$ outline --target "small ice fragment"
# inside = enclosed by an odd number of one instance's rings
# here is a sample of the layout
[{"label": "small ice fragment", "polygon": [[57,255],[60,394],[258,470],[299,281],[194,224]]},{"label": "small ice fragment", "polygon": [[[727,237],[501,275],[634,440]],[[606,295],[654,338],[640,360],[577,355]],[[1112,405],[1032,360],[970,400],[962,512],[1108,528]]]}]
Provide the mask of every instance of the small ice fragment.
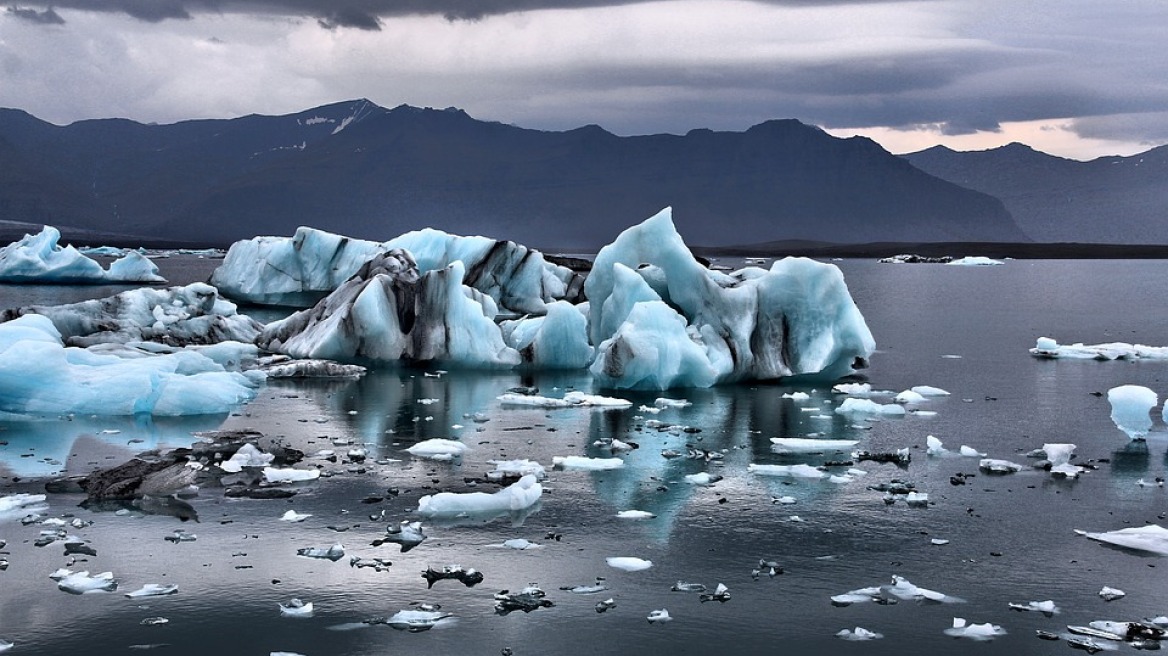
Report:
[{"label": "small ice fragment", "polygon": [[417,402],[422,405],[430,405],[439,402],[439,399],[435,398],[424,398],[420,399],[417,399]]},{"label": "small ice fragment", "polygon": [[835,409],[835,414],[860,416],[871,415],[902,416],[906,414],[905,408],[898,404],[880,404],[869,399],[850,397],[845,399],[841,405]]},{"label": "small ice fragment", "polygon": [[553,467],[565,470],[576,470],[595,471],[616,469],[624,467],[624,461],[619,458],[592,458],[581,456],[553,456]]},{"label": "small ice fragment", "polygon": [[656,515],[648,511],[636,510],[625,510],[617,513],[616,517],[623,519],[651,519],[656,517]]},{"label": "small ice fragment", "polygon": [[451,579],[461,582],[466,587],[470,588],[482,582],[486,578],[482,573],[472,568],[465,568],[458,564],[451,564],[438,569],[429,566],[421,575],[428,583],[428,588],[432,588],[437,581]]},{"label": "small ice fragment", "polygon": [[791,393],[785,393],[781,395],[781,398],[786,398],[798,402],[806,401],[810,399],[810,395],[805,392],[795,392]]},{"label": "small ice fragment", "polygon": [[708,486],[720,481],[723,477],[719,475],[712,475],[706,471],[698,473],[684,476],[685,481],[692,484],[702,486]]},{"label": "small ice fragment", "polygon": [[883,634],[877,633],[860,627],[856,627],[852,630],[844,629],[834,634],[839,638],[850,641],[863,641],[884,638]]},{"label": "small ice fragment", "polygon": [[609,566],[618,569],[628,572],[641,571],[649,568],[653,565],[652,561],[633,557],[609,557],[605,559]]},{"label": "small ice fragment", "polygon": [[250,443],[245,443],[227,460],[220,463],[219,467],[223,470],[230,473],[237,473],[241,471],[243,467],[265,467],[271,464],[275,458],[275,454],[268,454],[261,451],[254,445]]},{"label": "small ice fragment", "polygon": [[1126,433],[1131,440],[1141,440],[1145,438],[1152,426],[1152,422],[1149,412],[1158,404],[1158,398],[1155,392],[1147,387],[1136,385],[1124,385],[1110,389],[1107,396],[1112,408],[1111,418],[1118,428]]},{"label": "small ice fragment", "polygon": [[11,649],[15,646],[15,643],[2,639],[0,639],[0,652],[5,652]]},{"label": "small ice fragment", "polygon": [[651,610],[647,617],[648,622],[652,624],[661,623],[666,623],[672,620],[672,618],[666,609]]},{"label": "small ice fragment", "polygon": [[1127,528],[1109,532],[1097,533],[1076,530],[1076,533],[1095,540],[1121,547],[1168,556],[1168,530],[1158,525],[1151,524],[1143,526]]},{"label": "small ice fragment", "polygon": [[407,520],[403,520],[398,526],[393,526],[387,527],[386,531],[387,535],[383,538],[374,542],[374,546],[379,546],[386,542],[396,543],[400,545],[402,554],[422,543],[427,537],[423,531],[421,522],[411,522]]},{"label": "small ice fragment", "polygon": [[724,584],[720,583],[716,587],[714,593],[704,593],[699,596],[699,600],[703,603],[709,601],[717,601],[723,603],[730,600],[731,596],[727,587]]},{"label": "small ice fragment", "polygon": [[177,544],[181,542],[189,542],[197,540],[197,535],[184,530],[174,530],[171,536],[164,536],[164,540]]},{"label": "small ice fragment", "polygon": [[680,580],[671,587],[671,591],[689,592],[692,593],[696,592],[699,593],[704,592],[708,589],[704,584],[698,583],[692,583],[684,582]]},{"label": "small ice fragment", "polygon": [[1069,462],[1076,448],[1076,444],[1062,443],[1048,443],[1043,445],[1042,450],[1051,464],[1051,476],[1070,478],[1076,478],[1084,469]]},{"label": "small ice fragment", "polygon": [[836,393],[844,394],[854,396],[866,396],[870,394],[872,390],[870,383],[842,383],[833,386],[832,391]]},{"label": "small ice fragment", "polygon": [[169,619],[165,617],[157,616],[153,617],[148,617],[143,619],[140,623],[140,625],[151,626],[164,625],[169,623]]},{"label": "small ice fragment", "polygon": [[85,594],[101,592],[111,592],[116,591],[118,584],[111,572],[104,572],[90,577],[88,571],[72,572],[65,570],[58,570],[49,577],[58,579],[58,589],[71,594]]},{"label": "small ice fragment", "polygon": [[513,611],[518,610],[528,613],[542,608],[553,607],[554,603],[546,598],[546,593],[541,589],[533,585],[515,593],[510,593],[506,589],[494,595],[496,614],[506,615]]},{"label": "small ice fragment", "polygon": [[405,450],[416,457],[438,460],[449,460],[461,456],[468,448],[467,444],[454,440],[435,438],[420,442]]},{"label": "small ice fragment", "polygon": [[481,492],[457,493],[443,492],[419,498],[417,512],[424,516],[450,516],[468,513],[503,513],[524,510],[539,502],[543,488],[534,476],[528,475],[522,477],[515,483],[492,494]]},{"label": "small ice fragment", "polygon": [[924,385],[920,386],[915,386],[911,388],[911,391],[916,393],[924,397],[949,396],[949,392],[943,389],[931,386]]},{"label": "small ice fragment", "polygon": [[1122,598],[1127,595],[1124,591],[1106,586],[1104,586],[1098,593],[1099,596],[1106,601],[1113,601]]},{"label": "small ice fragment", "polygon": [[991,474],[1003,474],[1014,473],[1022,470],[1023,466],[1014,462],[998,459],[984,458],[979,461],[979,469]]},{"label": "small ice fragment", "polygon": [[280,611],[280,615],[284,617],[305,618],[313,616],[314,608],[312,602],[304,602],[298,598],[292,598],[288,604],[279,604]]},{"label": "small ice fragment", "polygon": [[798,502],[795,497],[787,495],[783,495],[785,496],[772,497],[772,504],[788,505],[792,505]]},{"label": "small ice fragment", "polygon": [[264,477],[267,482],[275,484],[316,480],[320,477],[320,470],[314,469],[307,470],[288,468],[281,469],[279,468],[265,467],[263,471]]},{"label": "small ice fragment", "polygon": [[770,442],[774,445],[772,449],[779,452],[807,453],[837,451],[849,451],[857,444],[859,440],[841,440],[806,438],[770,438]]},{"label": "small ice fragment", "polygon": [[937,546],[943,546],[949,544],[950,540],[946,539],[936,538],[932,538],[930,541],[931,544]]},{"label": "small ice fragment", "polygon": [[1005,635],[1006,631],[1000,626],[988,623],[976,624],[970,624],[963,618],[959,618],[955,617],[951,628],[945,630],[944,633],[954,637],[963,637],[978,641],[982,641],[991,639],[996,636]]},{"label": "small ice fragment", "polygon": [[312,516],[312,514],[306,513],[299,513],[293,510],[287,510],[280,518],[281,521],[292,522],[301,522]]},{"label": "small ice fragment", "polygon": [[752,463],[748,465],[748,471],[757,475],[776,476],[797,478],[820,479],[827,478],[828,474],[823,471],[809,465],[803,463],[792,465],[778,465],[756,464]]},{"label": "small ice fragment", "polygon": [[386,620],[386,624],[397,630],[402,630],[414,633],[428,630],[439,624],[444,619],[452,617],[452,613],[443,613],[436,610],[431,611],[423,610],[410,610],[406,609],[398,612]]},{"label": "small ice fragment", "polygon": [[692,402],[682,399],[672,399],[660,397],[655,400],[655,405],[660,408],[679,408],[691,406]]},{"label": "small ice fragment", "polygon": [[329,547],[312,547],[302,548],[297,550],[297,555],[304,557],[312,558],[327,559],[335,562],[344,557],[345,553],[343,545],[339,544],[335,544]]},{"label": "small ice fragment", "polygon": [[976,457],[980,458],[985,456],[986,454],[978,451],[975,449],[966,445],[961,445],[959,452],[960,455],[966,457]]},{"label": "small ice fragment", "polygon": [[596,583],[589,585],[563,586],[559,589],[575,594],[593,594],[608,590],[609,589],[607,585],[603,583],[603,579],[598,578]]},{"label": "small ice fragment", "polygon": [[928,493],[909,492],[905,498],[905,503],[911,507],[919,507],[923,508],[928,506]]},{"label": "small ice fragment", "polygon": [[912,404],[924,402],[926,398],[921,394],[912,390],[905,390],[896,395],[893,399],[895,403],[906,404]]},{"label": "small ice fragment", "polygon": [[941,440],[932,435],[926,436],[927,455],[932,456],[939,456],[948,453],[948,450],[944,448]]},{"label": "small ice fragment", "polygon": [[599,602],[595,605],[595,609],[597,613],[603,613],[610,609],[615,607],[616,603],[614,599],[610,598]]},{"label": "small ice fragment", "polygon": [[1049,616],[1059,613],[1059,609],[1055,603],[1051,600],[1043,601],[1030,601],[1024,604],[1020,603],[1009,603],[1008,607],[1013,610],[1039,612]]},{"label": "small ice fragment", "polygon": [[177,594],[178,590],[178,585],[174,584],[166,585],[149,583],[144,585],[139,589],[124,595],[128,598],[137,598]]},{"label": "small ice fragment", "polygon": [[522,538],[516,538],[504,541],[501,545],[502,547],[517,550],[525,550],[542,548],[542,545],[527,540]]},{"label": "small ice fragment", "polygon": [[495,465],[495,469],[485,475],[492,481],[521,478],[526,475],[531,475],[542,482],[546,477],[546,470],[542,465],[535,461],[527,459],[517,459],[513,460],[488,460],[489,464]]}]

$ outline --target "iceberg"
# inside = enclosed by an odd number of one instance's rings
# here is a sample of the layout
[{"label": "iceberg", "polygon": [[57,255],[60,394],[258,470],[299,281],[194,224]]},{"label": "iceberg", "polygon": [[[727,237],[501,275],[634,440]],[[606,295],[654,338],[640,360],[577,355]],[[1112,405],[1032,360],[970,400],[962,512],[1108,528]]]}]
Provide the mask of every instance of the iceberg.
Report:
[{"label": "iceberg", "polygon": [[1108,391],[1107,397],[1112,409],[1111,418],[1118,428],[1124,432],[1133,440],[1141,440],[1145,438],[1152,426],[1152,421],[1149,413],[1159,403],[1156,393],[1149,388],[1137,385],[1124,385],[1113,388]]},{"label": "iceberg", "polygon": [[752,463],[748,465],[748,472],[758,475],[796,478],[817,479],[821,479],[829,477],[827,473],[815,467],[803,463],[792,465],[772,465]]},{"label": "iceberg", "polygon": [[74,572],[65,570],[54,573],[51,578],[56,578],[59,590],[77,595],[116,591],[118,583],[110,571],[90,576],[88,571]]},{"label": "iceberg", "polygon": [[425,440],[406,449],[411,455],[432,460],[451,460],[460,456],[469,448],[466,444],[453,440],[437,438]]},{"label": "iceberg", "polygon": [[498,396],[497,400],[506,405],[531,406],[545,408],[590,407],[611,408],[627,408],[634,404],[630,401],[619,398],[588,394],[577,391],[567,392],[562,398],[554,398],[535,395],[508,393]]},{"label": "iceberg", "polygon": [[279,604],[280,611],[280,615],[284,617],[305,618],[314,616],[314,606],[312,602],[304,602],[298,598],[292,598],[288,604]]},{"label": "iceberg", "polygon": [[858,440],[842,440],[807,438],[770,438],[772,445],[772,450],[779,452],[802,453],[808,453],[838,451],[845,451],[850,452],[854,446],[858,444]]},{"label": "iceberg", "polygon": [[854,630],[843,629],[835,634],[839,638],[850,641],[863,641],[884,638],[883,634],[878,633],[856,626]]},{"label": "iceberg", "polygon": [[546,305],[546,315],[501,322],[500,326],[505,343],[519,353],[524,363],[540,369],[584,369],[593,360],[594,350],[588,341],[587,316],[566,301],[556,301]]},{"label": "iceberg", "polygon": [[582,456],[553,456],[553,466],[558,469],[569,470],[601,471],[606,470],[619,469],[624,467],[624,460],[615,457],[609,458],[593,458]]},{"label": "iceberg", "polygon": [[869,399],[850,397],[845,399],[842,404],[835,409],[835,413],[843,415],[864,416],[904,416],[906,412],[903,406],[895,403],[887,404],[880,404]]},{"label": "iceberg", "polygon": [[421,273],[409,253],[400,249],[373,256],[354,275],[313,307],[267,325],[256,341],[259,346],[271,351],[297,357],[380,363],[443,361],[471,367],[511,367],[521,362],[519,353],[506,345],[494,320],[498,308],[492,299],[463,285],[466,268],[460,260],[445,268]]},{"label": "iceberg", "polygon": [[642,571],[651,568],[653,564],[650,560],[641,559],[636,557],[608,557],[605,562],[613,568],[628,572]]},{"label": "iceberg", "polygon": [[954,617],[952,628],[945,629],[944,633],[950,636],[967,638],[979,641],[989,640],[996,636],[1005,635],[1006,631],[1000,626],[989,623],[975,624],[969,624],[966,619]]},{"label": "iceberg", "polygon": [[983,256],[967,256],[955,259],[943,264],[950,266],[989,266],[1002,265],[1004,262]]},{"label": "iceberg", "polygon": [[702,386],[748,379],[770,379],[806,374],[828,379],[844,376],[865,365],[875,343],[836,266],[801,258],[788,258],[774,263],[769,270],[750,268],[728,275],[706,269],[693,258],[673,225],[670,207],[655,216],[627,230],[598,254],[584,288],[589,301],[591,342],[600,346],[592,370],[609,386],[665,389],[670,386]]},{"label": "iceberg", "polygon": [[1144,526],[1128,528],[1107,532],[1089,532],[1076,530],[1076,533],[1084,536],[1090,539],[1125,548],[1168,556],[1168,530],[1158,525],[1152,524]]},{"label": "iceberg", "polygon": [[672,620],[672,618],[666,609],[656,609],[658,610],[653,610],[648,614],[647,619],[650,624],[661,623],[666,623]]},{"label": "iceberg", "polygon": [[442,620],[452,617],[453,614],[440,612],[436,610],[421,610],[408,609],[399,611],[385,621],[391,628],[414,633],[428,630],[439,624]]},{"label": "iceberg", "polygon": [[1168,360],[1168,347],[1159,347],[1119,342],[1085,345],[1081,342],[1069,345],[1059,344],[1057,340],[1047,337],[1037,338],[1035,347],[1029,350],[1034,357],[1050,359],[1086,359],[1103,361],[1114,360]]},{"label": "iceberg", "polygon": [[229,297],[257,304],[307,306],[335,290],[374,257],[395,249],[407,250],[422,272],[443,269],[455,262],[462,262],[467,272],[466,284],[493,298],[499,307],[515,314],[544,314],[544,304],[557,300],[579,302],[583,281],[580,275],[564,267],[548,263],[539,252],[514,243],[475,236],[465,237],[430,229],[411,232],[382,243],[351,238],[301,226],[291,238],[266,236],[233,243],[220,267],[212,275],[211,284],[221,288]]},{"label": "iceberg", "polygon": [[84,255],[72,246],[59,246],[61,234],[55,227],[45,225],[37,235],[26,235],[21,239],[0,248],[0,282],[15,283],[96,284],[131,282],[165,282],[152,262],[136,251],[130,251],[105,269],[97,262]]},{"label": "iceberg", "polygon": [[526,475],[515,483],[492,494],[480,492],[460,493],[445,492],[424,496],[419,499],[417,512],[424,517],[450,517],[465,513],[478,515],[497,514],[525,510],[538,502],[542,494],[542,486],[534,476]]},{"label": "iceberg", "polygon": [[1070,478],[1076,478],[1083,468],[1070,464],[1070,460],[1076,448],[1076,444],[1062,443],[1048,443],[1043,445],[1042,449],[1051,464],[1050,474]]},{"label": "iceberg", "polygon": [[992,474],[1006,474],[1021,471],[1024,467],[1020,464],[1005,460],[999,459],[984,458],[979,461],[979,469]]},{"label": "iceberg", "polygon": [[[61,335],[47,316],[30,314],[0,324],[0,416],[109,415],[144,415],[167,416],[225,414],[234,407],[252,399],[264,375],[258,372],[241,373],[229,370],[207,355],[190,349],[156,355],[137,350],[65,347]],[[32,370],[28,365],[31,361],[38,364]]]},{"label": "iceberg", "polygon": [[110,297],[54,306],[39,305],[7,310],[0,315],[0,322],[29,314],[43,315],[49,318],[68,346],[88,347],[98,344],[124,344],[141,341],[156,342],[172,346],[203,345],[232,341],[251,344],[264,326],[245,315],[238,314],[234,304],[221,298],[215,288],[204,283],[193,283],[186,286],[161,289],[145,288],[125,291]]},{"label": "iceberg", "polygon": [[145,584],[139,589],[125,594],[126,597],[134,599],[143,597],[164,596],[178,593],[178,585],[174,584],[167,585],[149,583],[151,584]]}]

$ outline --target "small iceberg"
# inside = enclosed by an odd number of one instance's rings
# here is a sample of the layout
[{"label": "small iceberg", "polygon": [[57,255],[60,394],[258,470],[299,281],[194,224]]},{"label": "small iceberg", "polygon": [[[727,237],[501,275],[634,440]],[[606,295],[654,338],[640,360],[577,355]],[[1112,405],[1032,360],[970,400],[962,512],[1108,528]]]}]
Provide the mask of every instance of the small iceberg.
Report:
[{"label": "small iceberg", "polygon": [[574,470],[597,471],[617,469],[624,467],[624,461],[619,458],[593,458],[581,456],[553,456],[553,466],[558,469],[567,470]]},{"label": "small iceberg", "polygon": [[60,570],[49,577],[56,579],[60,590],[75,595],[106,592],[115,592],[119,584],[110,571],[90,576],[88,571],[74,572]]},{"label": "small iceberg", "polygon": [[983,256],[967,256],[958,258],[945,263],[948,266],[992,266],[1003,265],[1002,261]]},{"label": "small iceberg", "polygon": [[1106,395],[1111,405],[1111,418],[1118,428],[1127,434],[1131,440],[1141,440],[1146,437],[1152,426],[1150,411],[1159,403],[1156,393],[1147,387],[1136,385],[1124,385],[1110,389]]},{"label": "small iceberg", "polygon": [[444,492],[432,495],[427,495],[419,499],[417,512],[424,517],[433,517],[438,516],[449,517],[464,514],[496,514],[524,510],[536,504],[542,495],[542,487],[535,476],[527,475],[515,483],[493,494],[481,492],[461,493]]},{"label": "small iceberg", "polygon": [[993,474],[1005,474],[1020,472],[1024,467],[1020,464],[1005,460],[997,459],[984,458],[979,461],[979,469],[985,472]]},{"label": "small iceberg", "polygon": [[877,633],[857,626],[854,630],[844,629],[834,634],[839,638],[849,641],[864,641],[884,638],[883,634]]},{"label": "small iceberg", "polygon": [[945,629],[944,634],[954,637],[968,638],[977,641],[982,641],[989,640],[998,636],[1005,635],[1006,631],[1001,626],[988,623],[976,624],[970,624],[963,618],[954,617],[952,628]]},{"label": "small iceberg", "polygon": [[288,604],[279,604],[281,617],[305,618],[312,617],[314,613],[314,607],[312,602],[304,602],[298,598],[292,598]]},{"label": "small iceberg", "polygon": [[437,610],[421,610],[408,609],[399,611],[384,622],[392,628],[413,633],[428,631],[447,618],[453,617],[452,613],[444,613]]},{"label": "small iceberg", "polygon": [[291,522],[301,522],[314,515],[307,513],[299,513],[293,510],[288,510],[280,517],[280,521]]},{"label": "small iceberg", "polygon": [[131,599],[147,597],[172,595],[178,593],[178,584],[172,584],[166,585],[149,583],[144,585],[139,589],[125,594],[126,597]]},{"label": "small iceberg", "polygon": [[567,393],[561,398],[553,398],[535,395],[512,393],[504,394],[496,398],[504,405],[528,406],[553,409],[558,408],[585,407],[610,408],[625,408],[633,406],[633,402],[624,399],[587,394],[579,391],[572,391]]},{"label": "small iceberg", "polygon": [[269,467],[265,467],[263,471],[264,478],[268,483],[275,484],[302,482],[317,480],[320,476],[320,470],[314,469],[275,468]]},{"label": "small iceberg", "polygon": [[642,571],[651,568],[653,564],[652,561],[634,557],[608,557],[605,562],[611,567],[628,572]]},{"label": "small iceberg", "polygon": [[154,263],[136,251],[129,251],[105,269],[97,262],[84,255],[71,245],[60,246],[61,233],[54,227],[46,225],[36,236],[27,234],[21,239],[0,248],[0,282],[8,283],[73,284],[104,284],[114,282],[165,282]]},{"label": "small iceberg", "polygon": [[425,541],[427,537],[423,532],[422,523],[404,520],[397,526],[391,526],[386,529],[386,536],[373,543],[375,547],[387,542],[399,544],[403,554]]},{"label": "small iceberg", "polygon": [[1097,595],[1106,601],[1112,601],[1120,599],[1126,596],[1125,592],[1119,589],[1107,586],[1103,586]]},{"label": "small iceberg", "polygon": [[1054,338],[1042,337],[1037,339],[1035,347],[1029,350],[1034,357],[1052,359],[1070,359],[1107,361],[1114,360],[1168,360],[1168,347],[1159,347],[1117,342],[1088,345],[1077,343],[1069,345],[1059,344]]},{"label": "small iceberg", "polygon": [[798,478],[811,479],[821,479],[829,477],[827,473],[808,464],[782,465],[778,465],[758,464],[752,463],[748,465],[748,471],[757,475]]},{"label": "small iceberg", "polygon": [[858,444],[858,440],[820,439],[809,438],[770,438],[770,442],[774,445],[771,449],[777,452],[804,453],[809,453],[835,451],[845,451],[850,452],[854,446]]},{"label": "small iceberg", "polygon": [[1084,469],[1069,462],[1077,447],[1075,444],[1065,443],[1048,443],[1043,445],[1042,449],[1050,463],[1050,472],[1052,476],[1075,479]]},{"label": "small iceberg", "polygon": [[469,447],[464,443],[454,440],[435,438],[425,440],[406,449],[407,452],[414,456],[433,460],[448,461],[461,456]]},{"label": "small iceberg", "polygon": [[1076,534],[1084,536],[1090,539],[1125,548],[1161,555],[1168,556],[1168,530],[1158,525],[1152,524],[1146,526],[1127,528],[1109,532],[1090,532],[1075,530]]},{"label": "small iceberg", "polygon": [[541,481],[546,478],[546,470],[540,463],[527,459],[516,459],[512,460],[487,460],[488,463],[494,465],[495,469],[486,474],[488,480],[496,481],[522,478],[523,476],[530,475]]},{"label": "small iceberg", "polygon": [[314,547],[302,548],[297,550],[297,555],[309,558],[326,559],[335,562],[343,558],[345,554],[344,546],[340,544],[335,544],[329,547]]},{"label": "small iceberg", "polygon": [[635,520],[648,519],[652,519],[657,516],[653,513],[646,511],[632,509],[630,510],[620,511],[615,516],[621,519],[631,519]]},{"label": "small iceberg", "polygon": [[859,416],[904,416],[906,412],[903,406],[895,403],[889,404],[881,404],[866,398],[849,397],[845,399],[841,405],[835,409],[836,414]]},{"label": "small iceberg", "polygon": [[653,610],[648,614],[647,619],[650,624],[666,623],[671,621],[672,618],[666,609],[659,609],[657,610]]},{"label": "small iceberg", "polygon": [[556,604],[546,598],[546,593],[541,589],[533,585],[515,593],[511,593],[507,590],[503,590],[494,595],[496,614],[505,615],[517,610],[527,613],[543,608],[552,607]]},{"label": "small iceberg", "polygon": [[845,606],[857,603],[876,601],[885,602],[891,598],[921,602],[944,603],[963,603],[962,599],[936,591],[920,587],[900,576],[893,576],[890,584],[870,587],[853,590],[843,594],[830,597],[834,606]]},{"label": "small iceberg", "polygon": [[1009,603],[1008,606],[1011,610],[1022,611],[1039,612],[1049,617],[1059,613],[1061,609],[1051,600],[1043,601],[1031,601],[1024,603]]}]

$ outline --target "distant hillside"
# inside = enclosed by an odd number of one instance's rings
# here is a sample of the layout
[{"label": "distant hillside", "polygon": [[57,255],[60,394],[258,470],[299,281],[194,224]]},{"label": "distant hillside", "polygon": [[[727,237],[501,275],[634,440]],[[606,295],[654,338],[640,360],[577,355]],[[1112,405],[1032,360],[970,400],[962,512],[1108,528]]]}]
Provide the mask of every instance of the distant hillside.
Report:
[{"label": "distant hillside", "polygon": [[1105,157],[1083,162],[1048,155],[1015,143],[987,151],[957,152],[941,146],[903,156],[913,165],[942,179],[995,196],[1003,201],[1020,227],[1034,240],[1046,242],[1160,243],[1168,241],[1163,231],[1168,222],[1168,146],[1159,147],[1131,157]]},{"label": "distant hillside", "polygon": [[390,110],[360,99],[284,116],[190,121],[169,125],[146,125],[119,119],[83,121],[59,128],[17,110],[0,110],[0,220],[61,224],[89,230],[221,243],[258,234],[290,234],[299,224],[382,240],[412,229],[431,226],[459,233],[480,233],[545,247],[591,249],[610,241],[621,230],[671,204],[680,232],[692,243],[715,246],[789,239],[805,239],[847,243],[882,241],[1026,241],[1000,201],[928,175],[865,138],[839,139],[794,120],[769,121],[739,133],[694,130],[687,134],[619,137],[593,125],[563,132],[538,131],[473,119],[458,109],[436,110],[403,106]]}]

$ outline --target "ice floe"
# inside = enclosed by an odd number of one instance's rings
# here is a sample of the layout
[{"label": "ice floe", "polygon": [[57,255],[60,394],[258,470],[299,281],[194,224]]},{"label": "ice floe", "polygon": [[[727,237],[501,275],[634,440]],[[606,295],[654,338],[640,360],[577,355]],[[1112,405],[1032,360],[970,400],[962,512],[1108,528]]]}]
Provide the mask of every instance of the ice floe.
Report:
[{"label": "ice floe", "polygon": [[596,471],[609,470],[622,468],[626,465],[623,460],[619,458],[594,458],[582,456],[553,456],[553,466],[558,469],[569,470],[577,470]]},{"label": "ice floe", "polygon": [[419,498],[417,512],[424,517],[445,516],[453,516],[463,514],[479,514],[502,513],[527,509],[538,502],[542,494],[542,487],[535,476],[527,475],[511,485],[492,494],[481,492],[459,493],[444,492]]},{"label": "ice floe", "polygon": [[649,623],[652,624],[666,623],[672,621],[672,617],[666,609],[651,610],[647,617]]},{"label": "ice floe", "polygon": [[406,449],[412,456],[435,460],[451,460],[461,456],[469,447],[464,443],[453,440],[433,438],[421,442]]},{"label": "ice floe", "polygon": [[1106,601],[1112,601],[1120,599],[1126,596],[1125,592],[1119,589],[1107,586],[1103,586],[1098,593],[1098,596]]},{"label": "ice floe", "polygon": [[1108,532],[1089,532],[1076,530],[1076,533],[1084,536],[1090,539],[1130,549],[1168,556],[1168,530],[1158,525],[1151,524],[1144,526],[1126,528]]},{"label": "ice floe", "polygon": [[647,511],[630,509],[618,512],[616,516],[622,519],[631,519],[635,520],[644,519],[652,519],[656,517],[655,514]]},{"label": "ice floe", "polygon": [[963,618],[954,617],[952,627],[944,630],[944,634],[954,637],[966,638],[978,641],[984,641],[1006,634],[1006,630],[1000,626],[989,623],[972,624]]},{"label": "ice floe", "polygon": [[[154,355],[139,351],[88,349],[65,347],[60,334],[47,316],[28,314],[0,324],[0,415],[154,415],[159,416],[223,414],[254,397],[256,388],[264,379],[260,372],[245,374],[229,370],[207,355],[190,350]],[[34,370],[27,366],[30,361],[38,364]]]},{"label": "ice floe", "polygon": [[444,620],[453,617],[453,613],[446,613],[435,610],[406,609],[398,611],[384,622],[393,629],[416,633],[429,630],[437,626]]},{"label": "ice floe", "polygon": [[960,603],[964,600],[940,592],[920,587],[900,576],[893,576],[891,584],[856,589],[840,595],[831,596],[832,605],[841,606],[846,606],[856,603],[875,601],[886,602],[891,598],[922,602],[945,603]]},{"label": "ice floe", "polygon": [[279,604],[280,614],[282,617],[303,618],[313,617],[314,612],[314,606],[312,602],[305,602],[298,598],[292,598],[288,604]]},{"label": "ice floe", "polygon": [[967,256],[958,258],[945,263],[948,266],[988,266],[1003,265],[1002,261],[982,256]]},{"label": "ice floe", "polygon": [[748,471],[757,475],[798,478],[811,479],[821,479],[829,477],[827,473],[813,466],[802,463],[791,465],[782,465],[760,464],[752,463],[748,465]]},{"label": "ice floe", "polygon": [[104,572],[90,576],[88,571],[73,572],[68,570],[60,570],[49,577],[57,581],[58,589],[76,595],[117,591],[118,583],[111,572]]},{"label": "ice floe", "polygon": [[97,262],[84,255],[71,245],[62,247],[59,243],[61,236],[56,228],[45,225],[37,235],[26,234],[23,238],[0,248],[0,282],[71,284],[98,284],[132,282],[165,282],[154,263],[136,251],[130,251],[105,269]]},{"label": "ice floe", "polygon": [[653,565],[652,561],[635,557],[608,557],[605,562],[613,568],[628,572],[642,571],[651,568]]},{"label": "ice floe", "polygon": [[1168,347],[1158,347],[1118,342],[1087,345],[1080,343],[1064,345],[1049,337],[1042,337],[1037,339],[1035,348],[1030,349],[1030,353],[1036,357],[1054,359],[1128,360],[1168,360]]},{"label": "ice floe", "polygon": [[583,407],[614,408],[624,408],[631,407],[633,403],[625,399],[584,393],[579,391],[570,391],[561,398],[555,398],[536,395],[510,392],[496,397],[503,405],[518,406],[528,406],[553,409],[558,408]]},{"label": "ice floe", "polygon": [[844,629],[834,634],[840,638],[849,641],[865,641],[869,640],[880,639],[884,637],[882,634],[865,629],[861,627],[856,627],[852,630]]},{"label": "ice floe", "polygon": [[137,590],[127,593],[123,596],[133,599],[148,597],[173,595],[178,593],[179,588],[177,584],[161,584],[147,583]]},{"label": "ice floe", "polygon": [[1106,395],[1111,405],[1111,418],[1118,428],[1124,432],[1133,440],[1144,439],[1153,425],[1150,412],[1158,403],[1157,393],[1147,387],[1136,385],[1124,385],[1110,389]]},{"label": "ice floe", "polygon": [[853,447],[858,444],[858,440],[849,440],[806,438],[769,438],[772,445],[772,450],[779,452],[808,453],[839,451],[845,451],[850,452]]},{"label": "ice floe", "polygon": [[835,410],[836,414],[862,416],[904,416],[906,412],[903,406],[895,403],[887,404],[881,404],[865,398],[848,397]]},{"label": "ice floe", "polygon": [[338,543],[328,547],[313,547],[301,548],[297,550],[297,555],[308,558],[325,559],[335,562],[343,558],[345,554],[344,546]]},{"label": "ice floe", "polygon": [[284,468],[265,467],[263,470],[263,476],[266,481],[273,484],[290,483],[311,481],[320,478],[321,472],[317,469],[306,469]]}]

